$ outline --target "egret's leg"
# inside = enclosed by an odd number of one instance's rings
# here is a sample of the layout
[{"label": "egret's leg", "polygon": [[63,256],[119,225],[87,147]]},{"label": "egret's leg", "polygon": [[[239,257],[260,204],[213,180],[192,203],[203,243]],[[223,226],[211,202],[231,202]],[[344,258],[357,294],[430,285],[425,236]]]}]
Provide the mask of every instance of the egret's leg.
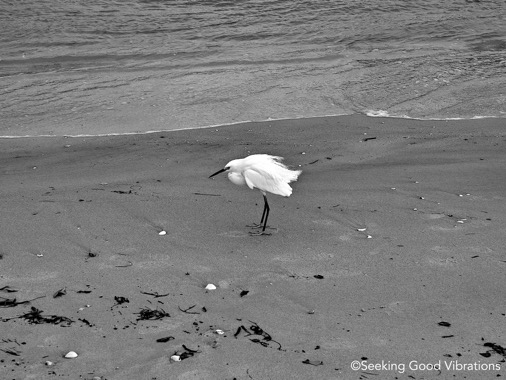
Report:
[{"label": "egret's leg", "polygon": [[265,194],[263,195],[264,199],[264,210],[262,216],[262,218],[260,224],[258,227],[259,228],[262,224],[263,221],[263,226],[262,231],[258,232],[250,232],[250,235],[272,235],[269,233],[265,232],[265,230],[267,226],[267,221],[270,209],[267,199]]},{"label": "egret's leg", "polygon": [[[263,195],[264,199],[264,212],[262,216],[262,219],[260,223],[264,222],[262,232],[264,232],[267,224],[267,221],[270,210],[270,208],[268,204],[266,195]],[[265,216],[265,222],[264,219],[264,214]]]},{"label": "egret's leg", "polygon": [[264,207],[261,220],[260,223],[254,223],[250,225],[247,225],[247,227],[258,229],[263,227],[263,230],[265,230],[265,228],[264,219],[268,209],[268,205],[266,199],[266,195],[262,195],[264,196]]},{"label": "egret's leg", "polygon": [[[264,207],[261,220],[259,226],[261,226],[264,222],[264,218],[268,212],[269,207],[267,201],[265,194],[264,197]],[[265,223],[263,228],[265,229]]]}]

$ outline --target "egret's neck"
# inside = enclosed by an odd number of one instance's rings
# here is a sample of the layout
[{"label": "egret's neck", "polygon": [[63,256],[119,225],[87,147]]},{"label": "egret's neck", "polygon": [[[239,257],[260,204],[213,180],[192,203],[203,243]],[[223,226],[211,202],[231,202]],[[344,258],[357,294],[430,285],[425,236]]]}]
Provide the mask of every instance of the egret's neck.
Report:
[{"label": "egret's neck", "polygon": [[229,172],[228,175],[229,180],[233,183],[237,185],[245,185],[246,183],[244,177],[239,173],[233,172]]}]

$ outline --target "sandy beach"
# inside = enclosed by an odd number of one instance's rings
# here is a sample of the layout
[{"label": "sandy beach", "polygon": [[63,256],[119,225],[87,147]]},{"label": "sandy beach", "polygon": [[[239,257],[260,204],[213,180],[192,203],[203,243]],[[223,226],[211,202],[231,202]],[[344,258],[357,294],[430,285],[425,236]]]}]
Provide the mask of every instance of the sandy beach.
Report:
[{"label": "sandy beach", "polygon": [[[252,123],[202,129],[107,137],[52,137],[0,139],[0,211],[3,219],[0,229],[0,379],[182,379],[494,379],[506,376],[505,227],[506,223],[506,132],[503,119],[441,121],[376,118],[357,115]],[[286,165],[303,171],[290,198],[269,195],[271,236],[250,236],[247,224],[260,221],[263,204],[261,193],[232,185],[224,175],[207,178],[231,160],[257,152],[284,156]],[[63,358],[70,350],[78,354],[74,359]],[[216,290],[205,290],[207,284],[215,284]]]}]

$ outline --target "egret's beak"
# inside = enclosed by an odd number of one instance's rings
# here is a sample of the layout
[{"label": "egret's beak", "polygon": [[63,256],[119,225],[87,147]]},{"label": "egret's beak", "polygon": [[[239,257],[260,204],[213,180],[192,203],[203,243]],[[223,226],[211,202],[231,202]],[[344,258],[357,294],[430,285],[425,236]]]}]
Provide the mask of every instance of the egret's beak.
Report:
[{"label": "egret's beak", "polygon": [[227,168],[224,168],[211,175],[208,177],[210,178],[227,170]]}]

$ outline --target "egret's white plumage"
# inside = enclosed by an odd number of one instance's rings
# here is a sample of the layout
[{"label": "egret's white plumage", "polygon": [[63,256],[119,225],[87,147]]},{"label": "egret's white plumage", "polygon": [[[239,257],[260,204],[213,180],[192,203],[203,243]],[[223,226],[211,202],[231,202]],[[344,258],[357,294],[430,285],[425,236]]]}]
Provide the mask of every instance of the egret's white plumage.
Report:
[{"label": "egret's white plumage", "polygon": [[235,159],[226,164],[224,168],[210,176],[211,177],[222,172],[227,171],[229,180],[236,185],[246,185],[251,189],[257,189],[261,191],[264,197],[264,209],[260,226],[263,222],[263,228],[262,232],[264,235],[269,211],[269,206],[267,202],[266,193],[267,192],[287,197],[292,194],[292,189],[289,183],[297,180],[302,171],[298,170],[294,171],[287,168],[282,162],[282,157],[263,154],[255,154],[242,159]]}]

